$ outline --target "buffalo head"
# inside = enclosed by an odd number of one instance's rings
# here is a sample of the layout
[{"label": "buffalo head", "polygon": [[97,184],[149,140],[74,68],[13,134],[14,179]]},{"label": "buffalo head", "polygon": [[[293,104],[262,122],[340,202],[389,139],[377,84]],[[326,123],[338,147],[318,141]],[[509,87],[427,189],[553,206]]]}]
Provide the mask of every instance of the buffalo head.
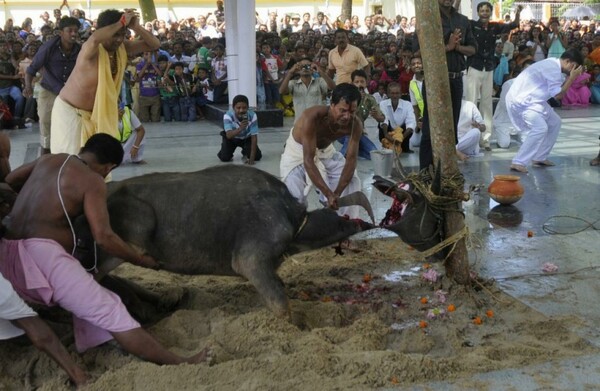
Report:
[{"label": "buffalo head", "polygon": [[384,194],[393,198],[393,203],[381,223],[382,227],[395,233],[406,243],[420,251],[426,251],[442,241],[443,212],[433,206],[428,195],[439,195],[441,190],[441,174],[438,170],[433,177],[426,171],[404,177],[398,181],[388,179],[378,176],[374,177],[374,186]]}]

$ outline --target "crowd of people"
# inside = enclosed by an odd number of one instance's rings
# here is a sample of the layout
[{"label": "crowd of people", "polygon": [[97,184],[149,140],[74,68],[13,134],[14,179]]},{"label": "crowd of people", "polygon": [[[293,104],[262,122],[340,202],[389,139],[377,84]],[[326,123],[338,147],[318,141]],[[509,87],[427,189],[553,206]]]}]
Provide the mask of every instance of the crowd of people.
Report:
[{"label": "crowd of people", "polygon": [[[70,358],[54,335],[36,316],[21,299],[71,309],[80,323],[76,333],[76,346],[82,351],[114,337],[128,351],[157,363],[203,362],[210,357],[206,350],[190,358],[179,357],[163,348],[127,312],[117,296],[100,287],[72,256],[74,232],[63,222],[85,213],[97,242],[106,252],[149,269],[160,267],[157,261],[124,243],[109,227],[104,178],[122,162],[141,162],[144,146],[144,121],[194,121],[202,117],[206,103],[228,103],[225,19],[222,1],[217,1],[217,9],[208,15],[168,22],[158,20],[142,24],[134,11],[105,10],[92,22],[78,9],[64,16],[56,9],[53,20],[44,12],[40,28],[34,28],[30,17],[18,28],[9,21],[0,35],[0,119],[5,127],[21,128],[39,119],[41,152],[46,155],[10,173],[5,134],[0,135],[0,173],[10,190],[19,191],[14,208],[5,222],[6,234],[0,241],[0,338],[12,337],[25,330],[39,348],[48,352],[78,385],[86,382],[86,375]],[[369,158],[376,145],[364,132],[364,121],[371,116],[378,124],[380,145],[405,154],[418,147],[421,168],[428,167],[433,161],[421,47],[414,18],[400,17],[389,19],[380,14],[335,21],[323,13],[278,15],[272,11],[264,22],[257,14],[256,48],[257,102],[283,107],[285,113],[295,117],[280,163],[280,177],[297,200],[305,203],[309,188],[315,187],[324,203],[337,210],[340,197],[361,189],[355,168],[358,157]],[[594,22],[552,19],[547,23],[520,20],[520,8],[516,9],[514,21],[491,22],[492,4],[483,1],[477,8],[479,19],[475,22],[458,13],[452,0],[439,0],[452,103],[457,159],[464,160],[496,147],[508,148],[512,130],[528,135],[509,168],[526,174],[529,163],[542,168],[555,164],[548,157],[560,130],[560,119],[551,106],[600,104],[600,30]],[[252,164],[263,156],[258,144],[258,119],[246,95],[237,95],[224,118],[220,161],[231,161],[235,150],[240,146],[245,163]],[[27,278],[43,279],[52,293],[26,286]],[[344,207],[337,212],[355,218],[359,214],[355,207]],[[501,97],[494,116],[492,97]],[[77,302],[86,297],[86,309]],[[342,144],[339,151],[333,145],[338,141]],[[598,165],[600,156],[589,164]]]}]

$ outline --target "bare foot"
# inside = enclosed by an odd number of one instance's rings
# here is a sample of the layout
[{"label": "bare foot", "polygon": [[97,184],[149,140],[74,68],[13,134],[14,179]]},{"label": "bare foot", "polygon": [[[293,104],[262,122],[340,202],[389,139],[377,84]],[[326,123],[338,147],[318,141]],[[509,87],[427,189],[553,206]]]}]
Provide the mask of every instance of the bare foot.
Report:
[{"label": "bare foot", "polygon": [[599,166],[600,164],[600,153],[598,156],[590,161],[590,165],[593,166]]},{"label": "bare foot", "polygon": [[469,159],[469,156],[465,154],[458,150],[456,150],[456,154],[459,160],[461,161],[465,161]]},{"label": "bare foot", "polygon": [[212,351],[209,347],[205,347],[202,351],[195,355],[187,359],[186,362],[191,364],[208,363],[206,364],[211,365],[215,362],[215,358]]}]

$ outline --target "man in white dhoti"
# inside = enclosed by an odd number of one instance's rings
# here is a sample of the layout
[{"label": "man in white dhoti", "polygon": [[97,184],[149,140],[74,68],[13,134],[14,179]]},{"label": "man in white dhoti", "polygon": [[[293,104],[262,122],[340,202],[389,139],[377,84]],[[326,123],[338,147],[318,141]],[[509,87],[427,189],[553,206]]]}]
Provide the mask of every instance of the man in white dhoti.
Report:
[{"label": "man in white dhoti", "polygon": [[[507,94],[506,99],[507,110],[512,123],[519,132],[525,133],[527,137],[521,146],[510,167],[514,171],[524,173],[528,172],[527,166],[531,163],[535,166],[540,167],[552,166],[555,164],[547,159],[557,139],[561,124],[561,119],[546,101],[551,98],[561,99],[572,83],[583,71],[583,59],[581,53],[576,50],[566,50],[559,59],[549,58],[533,64],[523,71],[515,80]],[[563,82],[563,73],[568,74],[568,78]]]},{"label": "man in white dhoti", "polygon": [[[327,205],[334,209],[338,209],[337,200],[341,195],[349,194],[361,189],[360,181],[355,172],[360,138],[363,132],[362,122],[355,115],[361,96],[357,87],[348,83],[341,83],[334,88],[330,106],[314,106],[305,110],[295,123],[287,140],[280,164],[280,176],[292,195],[305,205],[309,189],[314,185]],[[343,136],[350,136],[346,158],[333,147],[333,142]],[[339,208],[338,214],[358,218],[358,206]]]}]

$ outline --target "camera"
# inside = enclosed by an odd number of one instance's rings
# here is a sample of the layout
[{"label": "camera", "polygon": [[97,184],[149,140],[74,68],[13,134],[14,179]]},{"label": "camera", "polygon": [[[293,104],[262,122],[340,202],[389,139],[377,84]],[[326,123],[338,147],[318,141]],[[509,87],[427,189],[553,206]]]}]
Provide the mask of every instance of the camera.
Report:
[{"label": "camera", "polygon": [[246,121],[248,118],[248,114],[246,113],[242,114],[241,114],[239,118],[240,122]]},{"label": "camera", "polygon": [[302,66],[302,70],[307,70],[307,71],[311,69],[311,65],[310,64],[306,64]]}]

